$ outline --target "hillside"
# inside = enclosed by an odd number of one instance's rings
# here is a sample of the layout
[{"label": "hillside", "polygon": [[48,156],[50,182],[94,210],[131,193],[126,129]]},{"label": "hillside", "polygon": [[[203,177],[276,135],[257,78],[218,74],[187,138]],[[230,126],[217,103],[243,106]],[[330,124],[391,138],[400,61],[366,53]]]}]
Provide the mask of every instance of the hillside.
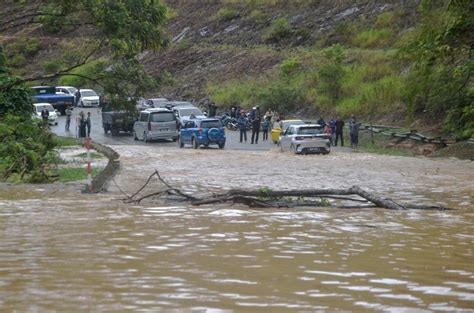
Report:
[{"label": "hillside", "polygon": [[[163,82],[161,90],[149,90],[145,97],[165,96],[169,98],[191,100],[200,102],[209,99],[223,108],[235,104],[248,108],[256,104],[292,115],[304,114],[314,116],[326,114],[347,116],[352,113],[381,122],[422,125],[428,120],[434,129],[439,129],[445,117],[446,105],[425,115],[427,105],[407,108],[407,99],[411,96],[405,85],[406,76],[413,65],[398,54],[400,48],[405,46],[419,34],[420,1],[391,1],[305,0],[291,1],[269,0],[229,0],[201,1],[167,0],[169,20],[166,29],[166,46],[158,51],[146,50],[139,57],[149,73]],[[79,29],[46,29],[38,25],[21,26],[21,18],[9,15],[8,19],[17,21],[11,25],[2,24],[0,42],[4,43],[9,62],[18,74],[27,76],[33,73],[51,73],[67,65],[74,56],[73,51],[83,47],[94,32],[86,26]],[[7,1],[0,5],[4,11],[16,12],[11,8],[19,2]],[[49,83],[72,84],[74,80],[63,78]],[[107,59],[107,55],[95,55],[98,61]],[[409,108],[411,114],[408,120],[406,113]],[[32,6],[38,1],[31,1]]]}]

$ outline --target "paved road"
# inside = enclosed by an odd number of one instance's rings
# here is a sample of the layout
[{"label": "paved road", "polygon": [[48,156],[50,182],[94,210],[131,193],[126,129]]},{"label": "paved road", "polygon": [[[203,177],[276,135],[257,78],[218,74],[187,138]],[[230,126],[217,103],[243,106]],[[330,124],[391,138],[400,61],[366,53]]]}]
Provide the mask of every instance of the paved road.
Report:
[{"label": "paved road", "polygon": [[[77,131],[77,126],[75,120],[80,111],[91,112],[91,119],[92,123],[91,132],[91,138],[98,143],[109,145],[145,145],[143,141],[135,141],[132,134],[126,133],[122,133],[118,136],[112,136],[110,133],[104,134],[100,109],[94,108],[75,108],[74,111],[69,132],[65,131],[65,116],[59,116],[58,119],[59,122],[57,126],[51,126],[52,131],[61,136],[76,137]],[[248,137],[247,143],[239,143],[239,131],[234,131],[226,130],[227,140],[226,145],[226,149],[235,150],[268,150],[274,147],[274,145],[271,141],[261,142],[262,134],[260,134],[260,140],[258,145],[250,144],[251,131],[247,133]],[[148,145],[177,146],[176,142],[161,140],[160,140],[145,144]]]}]

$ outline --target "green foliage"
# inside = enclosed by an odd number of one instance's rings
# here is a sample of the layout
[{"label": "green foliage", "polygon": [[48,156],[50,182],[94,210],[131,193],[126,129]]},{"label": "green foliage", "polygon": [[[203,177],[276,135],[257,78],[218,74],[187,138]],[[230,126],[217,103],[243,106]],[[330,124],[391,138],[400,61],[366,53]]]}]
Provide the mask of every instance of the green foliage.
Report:
[{"label": "green foliage", "polygon": [[280,65],[280,72],[283,77],[285,77],[292,76],[301,71],[302,67],[302,63],[298,58],[294,57],[283,61]]},{"label": "green foliage", "polygon": [[238,17],[239,16],[239,12],[235,9],[230,7],[223,7],[218,11],[216,15],[216,19],[223,22],[230,21]]},{"label": "green foliage", "polygon": [[19,80],[19,78],[11,76],[7,73],[3,73],[0,69],[0,88],[3,86],[14,85],[0,93],[0,118],[8,113],[8,112],[30,117],[33,112],[33,109],[31,95],[29,90],[23,86],[14,84]]},{"label": "green foliage", "polygon": [[[58,177],[58,181],[61,182],[69,182],[83,180],[87,179],[88,175],[87,169],[81,167],[75,168],[66,167],[62,168],[54,169],[53,173]],[[92,177],[96,176],[99,172],[100,170],[97,168],[92,168],[92,172],[91,175]]]},{"label": "green foliage", "polygon": [[255,21],[255,23],[259,24],[263,24],[268,20],[269,16],[262,10],[254,10],[250,12],[250,18]]},{"label": "green foliage", "polygon": [[74,86],[91,86],[95,88],[103,89],[99,86],[91,82],[90,78],[101,78],[105,70],[109,64],[109,60],[102,58],[87,63],[82,66],[78,67],[74,69],[67,75],[62,76],[59,80],[59,85]]},{"label": "green foliage", "polygon": [[439,5],[438,1],[430,1],[424,0],[422,4],[423,19],[419,27],[419,31],[414,41],[401,50],[405,61],[414,63],[404,85],[405,97],[413,114],[423,112],[431,117],[446,116],[446,130],[455,132],[461,137],[470,137],[474,132],[472,120],[472,103],[474,103],[474,93],[472,73],[474,69],[474,62],[472,56],[472,36],[474,29],[471,1],[465,0],[451,1],[447,4]]},{"label": "green foliage", "polygon": [[293,34],[293,30],[289,23],[287,19],[283,17],[282,17],[273,21],[264,36],[264,40],[267,41],[272,41],[277,42],[281,40],[289,37]]},{"label": "green foliage", "polygon": [[50,177],[48,171],[50,167],[55,161],[57,157],[53,150],[55,146],[52,134],[44,128],[41,123],[31,119],[31,115],[23,116],[15,115],[8,113],[0,118],[0,179],[18,182],[27,182],[36,183],[49,181]]},{"label": "green foliage", "polygon": [[44,63],[43,64],[43,70],[47,73],[55,73],[59,71],[63,66],[62,62],[59,60],[53,60],[55,59],[47,61]]},{"label": "green foliage", "polygon": [[78,143],[77,139],[69,137],[55,136],[53,138],[55,146],[59,147],[63,147],[78,146],[79,143]]},{"label": "green foliage", "polygon": [[387,47],[391,44],[394,37],[390,29],[386,28],[382,28],[380,29],[370,29],[357,34],[353,40],[353,44],[359,47],[364,48],[380,48]]},{"label": "green foliage", "polygon": [[8,61],[8,65],[15,68],[19,68],[25,66],[30,58],[34,57],[41,49],[41,45],[38,39],[34,38],[27,38],[21,37],[16,40],[5,45],[4,52]]}]

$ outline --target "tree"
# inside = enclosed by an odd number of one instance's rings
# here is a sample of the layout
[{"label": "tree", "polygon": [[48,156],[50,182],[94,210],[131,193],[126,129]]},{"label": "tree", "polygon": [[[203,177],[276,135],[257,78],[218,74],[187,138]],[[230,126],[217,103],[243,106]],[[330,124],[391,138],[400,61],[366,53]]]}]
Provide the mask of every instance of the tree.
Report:
[{"label": "tree", "polygon": [[[82,45],[69,55],[68,61],[61,64],[55,72],[47,75],[34,75],[26,77],[14,76],[6,64],[6,60],[0,45],[0,180],[15,177],[22,181],[40,182],[49,180],[48,167],[55,162],[53,150],[54,144],[51,133],[32,119],[32,100],[26,82],[51,80],[67,75],[79,77],[91,81],[113,97],[113,103],[122,108],[130,108],[134,105],[133,101],[127,101],[130,97],[137,97],[147,88],[157,85],[157,81],[148,75],[139,61],[138,54],[147,49],[159,49],[164,43],[163,27],[166,21],[167,9],[159,0],[143,0],[139,1],[129,0],[53,0],[12,2],[0,17],[0,32],[7,32],[33,24],[38,25],[46,32],[68,33],[73,31],[80,36]],[[94,62],[103,56],[108,57],[85,76],[77,70]]]},{"label": "tree", "polygon": [[[75,61],[63,64],[56,72],[46,75],[34,75],[0,85],[0,91],[4,91],[12,85],[33,81],[55,79],[61,76],[70,75],[84,78],[101,87],[108,93],[116,95],[117,91],[108,80],[116,78],[114,69],[121,68],[121,80],[125,81],[127,87],[133,90],[144,80],[137,80],[137,75],[130,75],[122,69],[127,68],[131,73],[139,71],[141,77],[145,77],[148,83],[152,80],[137,61],[139,53],[149,49],[155,50],[163,46],[165,39],[163,28],[166,21],[167,7],[158,0],[80,0],[76,1],[66,0],[46,0],[37,5],[38,1],[22,2],[12,5],[0,21],[0,31],[5,31],[31,24],[39,24],[46,31],[68,33],[75,32],[81,40],[81,46],[76,47],[75,55],[69,58]],[[73,71],[107,55],[106,60],[108,71],[98,67],[96,72],[89,72],[87,76]]]},{"label": "tree", "polygon": [[402,50],[403,55],[412,63],[411,69],[406,81],[405,94],[411,113],[425,112],[432,118],[445,116],[446,130],[455,132],[462,137],[471,137],[474,133],[474,93],[472,73],[474,69],[474,62],[472,57],[474,25],[473,14],[474,4],[469,0],[455,0],[445,1],[423,0],[421,6],[423,18],[419,27],[419,33],[415,40]]}]

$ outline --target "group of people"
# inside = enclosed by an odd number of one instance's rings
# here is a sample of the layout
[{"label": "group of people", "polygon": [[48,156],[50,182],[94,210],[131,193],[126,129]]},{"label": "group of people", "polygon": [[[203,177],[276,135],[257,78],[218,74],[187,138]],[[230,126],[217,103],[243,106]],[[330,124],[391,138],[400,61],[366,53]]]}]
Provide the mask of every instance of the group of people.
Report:
[{"label": "group of people", "polygon": [[269,110],[262,116],[259,106],[253,107],[251,111],[247,114],[244,110],[239,107],[231,106],[231,117],[237,119],[238,123],[238,128],[240,132],[240,142],[247,142],[247,125],[250,120],[252,127],[251,144],[258,144],[259,138],[260,130],[262,130],[262,140],[267,142],[268,138],[268,132],[269,132],[272,119],[276,116],[276,113]]},{"label": "group of people", "polygon": [[[338,140],[340,139],[341,146],[344,146],[344,142],[343,131],[345,124],[343,120],[339,116],[335,119],[333,118],[326,123],[324,119],[321,117],[316,123],[324,127],[324,133],[330,135],[332,145],[337,146],[338,144]],[[357,148],[358,144],[358,138],[359,130],[361,123],[357,122],[356,117],[352,114],[348,122],[349,126],[349,131],[351,144],[351,148]]]},{"label": "group of people", "polygon": [[[87,118],[86,116],[84,112],[85,111],[81,111],[77,117],[76,119],[77,131],[77,137],[80,138],[90,138],[91,126],[91,113],[87,111]],[[66,119],[65,130],[69,132],[70,128],[72,113],[73,109],[69,107],[66,111]]]},{"label": "group of people", "polygon": [[[259,106],[253,107],[249,113],[237,106],[233,105],[230,109],[230,117],[238,120],[238,128],[240,132],[240,142],[247,142],[247,125],[249,120],[252,125],[251,144],[258,144],[260,131],[262,131],[263,142],[264,141],[268,140],[268,133],[274,122],[281,120],[281,116],[275,111],[269,110],[262,116]],[[337,146],[340,141],[340,146],[344,146],[344,141],[343,130],[346,123],[339,117],[333,118],[327,122],[321,116],[316,123],[323,126],[326,134],[330,135],[331,145]],[[361,123],[357,121],[353,113],[350,117],[348,122],[351,146],[353,148],[357,148],[358,144],[358,136]]]}]

